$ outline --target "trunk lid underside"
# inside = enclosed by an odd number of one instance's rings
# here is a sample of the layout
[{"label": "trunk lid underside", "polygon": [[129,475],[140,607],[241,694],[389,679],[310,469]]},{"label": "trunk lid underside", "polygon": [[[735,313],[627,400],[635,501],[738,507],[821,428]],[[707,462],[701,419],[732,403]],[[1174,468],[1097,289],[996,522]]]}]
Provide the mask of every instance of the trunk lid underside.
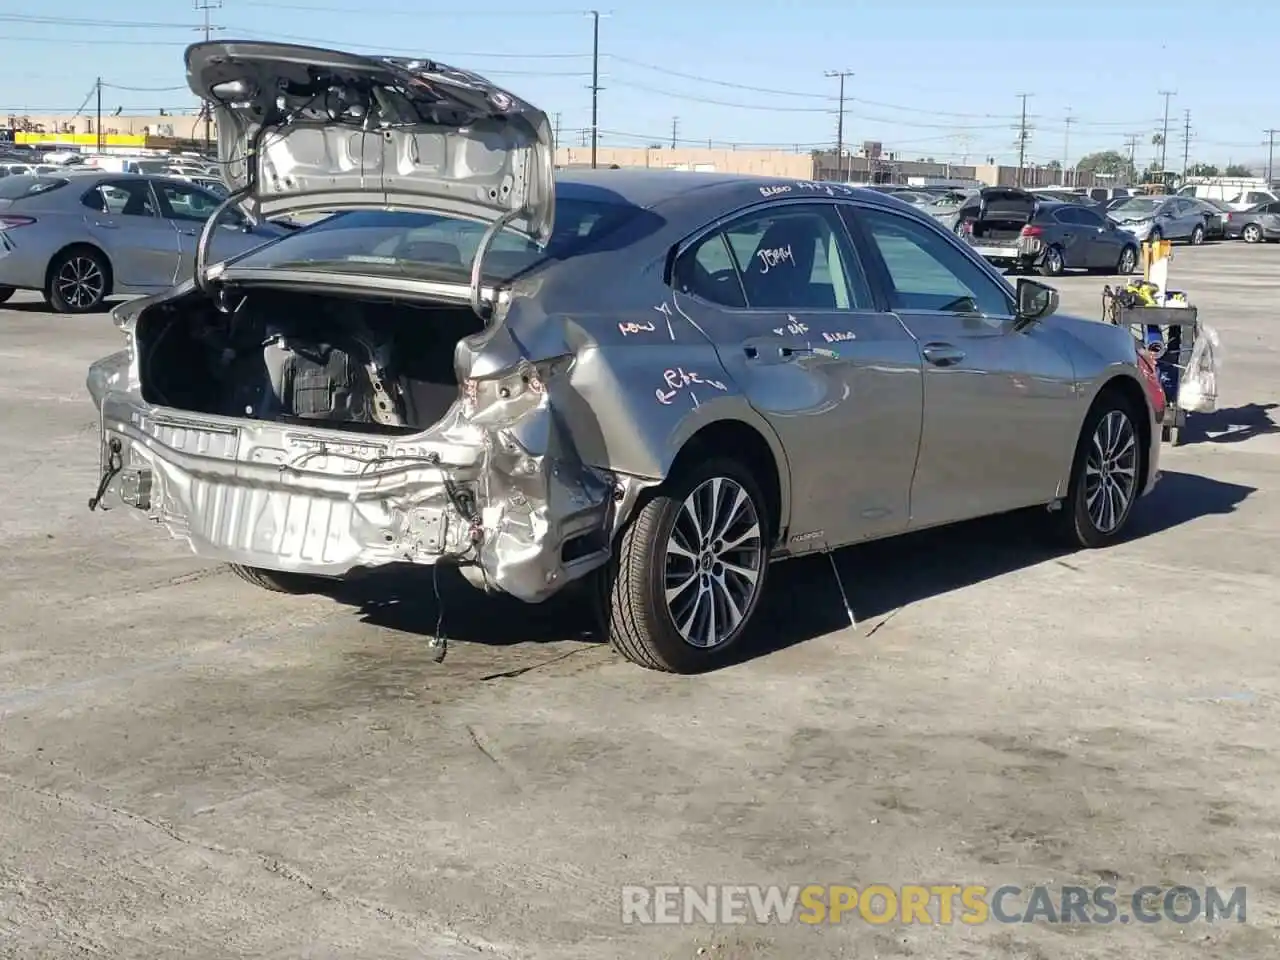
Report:
[{"label": "trunk lid underside", "polygon": [[193,93],[212,104],[217,123],[219,163],[233,192],[245,192],[240,204],[256,216],[383,207],[422,210],[490,222],[503,220],[509,228],[543,244],[550,236],[554,219],[553,139],[546,114],[474,73],[424,59],[366,56],[297,45],[248,41],[195,43],[186,52],[187,81]]}]

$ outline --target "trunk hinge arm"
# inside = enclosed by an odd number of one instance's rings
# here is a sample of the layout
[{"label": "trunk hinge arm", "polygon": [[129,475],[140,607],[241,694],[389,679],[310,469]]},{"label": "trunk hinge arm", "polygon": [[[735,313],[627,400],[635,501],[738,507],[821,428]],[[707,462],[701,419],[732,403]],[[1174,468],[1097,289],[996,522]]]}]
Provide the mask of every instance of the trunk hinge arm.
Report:
[{"label": "trunk hinge arm", "polygon": [[472,310],[482,320],[487,321],[492,311],[492,304],[486,306],[482,301],[482,270],[483,260],[488,249],[500,231],[523,214],[523,210],[513,210],[506,213],[488,227],[481,240],[472,261],[470,279],[469,300]]}]

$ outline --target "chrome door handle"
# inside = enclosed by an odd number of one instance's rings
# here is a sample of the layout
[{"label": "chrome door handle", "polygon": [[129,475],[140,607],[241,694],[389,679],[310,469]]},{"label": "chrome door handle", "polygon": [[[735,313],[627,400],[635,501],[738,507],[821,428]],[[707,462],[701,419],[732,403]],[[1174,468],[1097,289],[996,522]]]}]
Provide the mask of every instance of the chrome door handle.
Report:
[{"label": "chrome door handle", "polygon": [[117,229],[118,227],[116,223],[109,221],[95,221],[95,226],[107,229]]},{"label": "chrome door handle", "polygon": [[926,344],[922,351],[924,358],[930,363],[936,366],[951,366],[965,359],[965,353],[950,344],[940,343]]},{"label": "chrome door handle", "polygon": [[188,236],[199,236],[199,231],[192,229],[183,228],[179,230],[180,234]]}]

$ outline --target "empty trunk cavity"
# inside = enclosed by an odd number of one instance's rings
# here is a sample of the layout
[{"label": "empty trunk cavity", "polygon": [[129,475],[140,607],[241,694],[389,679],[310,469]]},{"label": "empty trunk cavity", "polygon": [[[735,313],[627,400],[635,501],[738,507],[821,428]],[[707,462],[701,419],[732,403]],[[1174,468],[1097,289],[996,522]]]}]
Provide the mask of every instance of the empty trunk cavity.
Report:
[{"label": "empty trunk cavity", "polygon": [[152,307],[139,318],[136,339],[143,396],[150,403],[198,413],[388,434],[409,434],[426,429],[442,418],[459,395],[454,359],[457,342],[483,329],[483,323],[467,306],[427,305],[402,300],[350,297],[277,289],[250,289],[233,313],[223,313],[204,297],[195,296]]}]

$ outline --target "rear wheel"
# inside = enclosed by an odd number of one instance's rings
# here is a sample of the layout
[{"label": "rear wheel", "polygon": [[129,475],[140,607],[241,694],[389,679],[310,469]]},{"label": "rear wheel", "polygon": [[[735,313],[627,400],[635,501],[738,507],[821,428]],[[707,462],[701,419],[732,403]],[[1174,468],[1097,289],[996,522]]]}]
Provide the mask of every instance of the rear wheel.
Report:
[{"label": "rear wheel", "polygon": [[1263,238],[1262,231],[1259,225],[1252,223],[1244,227],[1242,235],[1246,243],[1259,243]]},{"label": "rear wheel", "polygon": [[50,266],[48,283],[45,293],[47,301],[55,312],[71,314],[80,314],[94,311],[100,308],[109,292],[109,269],[104,257],[97,251],[88,247],[74,247],[58,255]]},{"label": "rear wheel", "polygon": [[1119,537],[1129,520],[1140,489],[1146,453],[1134,408],[1120,393],[1107,391],[1100,396],[1085,419],[1078,442],[1067,496],[1062,509],[1057,515],[1061,524],[1060,532],[1072,547],[1095,548],[1108,545]]},{"label": "rear wheel", "polygon": [[327,578],[311,575],[268,570],[263,568],[234,564],[228,564],[231,571],[246,582],[270,592],[292,594],[307,594],[320,592],[325,585],[332,582]]},{"label": "rear wheel", "polygon": [[681,673],[697,673],[722,664],[750,625],[766,582],[771,523],[767,503],[749,470],[733,459],[711,457],[674,478],[638,511],[621,535],[613,558],[602,574],[604,631],[612,644],[625,658],[650,669]]},{"label": "rear wheel", "polygon": [[8,286],[0,286],[0,303],[3,303],[7,301],[13,296],[16,291],[16,288]]},{"label": "rear wheel", "polygon": [[1060,276],[1065,270],[1065,261],[1062,250],[1056,246],[1050,246],[1046,252],[1039,268],[1040,273],[1045,276]]}]

